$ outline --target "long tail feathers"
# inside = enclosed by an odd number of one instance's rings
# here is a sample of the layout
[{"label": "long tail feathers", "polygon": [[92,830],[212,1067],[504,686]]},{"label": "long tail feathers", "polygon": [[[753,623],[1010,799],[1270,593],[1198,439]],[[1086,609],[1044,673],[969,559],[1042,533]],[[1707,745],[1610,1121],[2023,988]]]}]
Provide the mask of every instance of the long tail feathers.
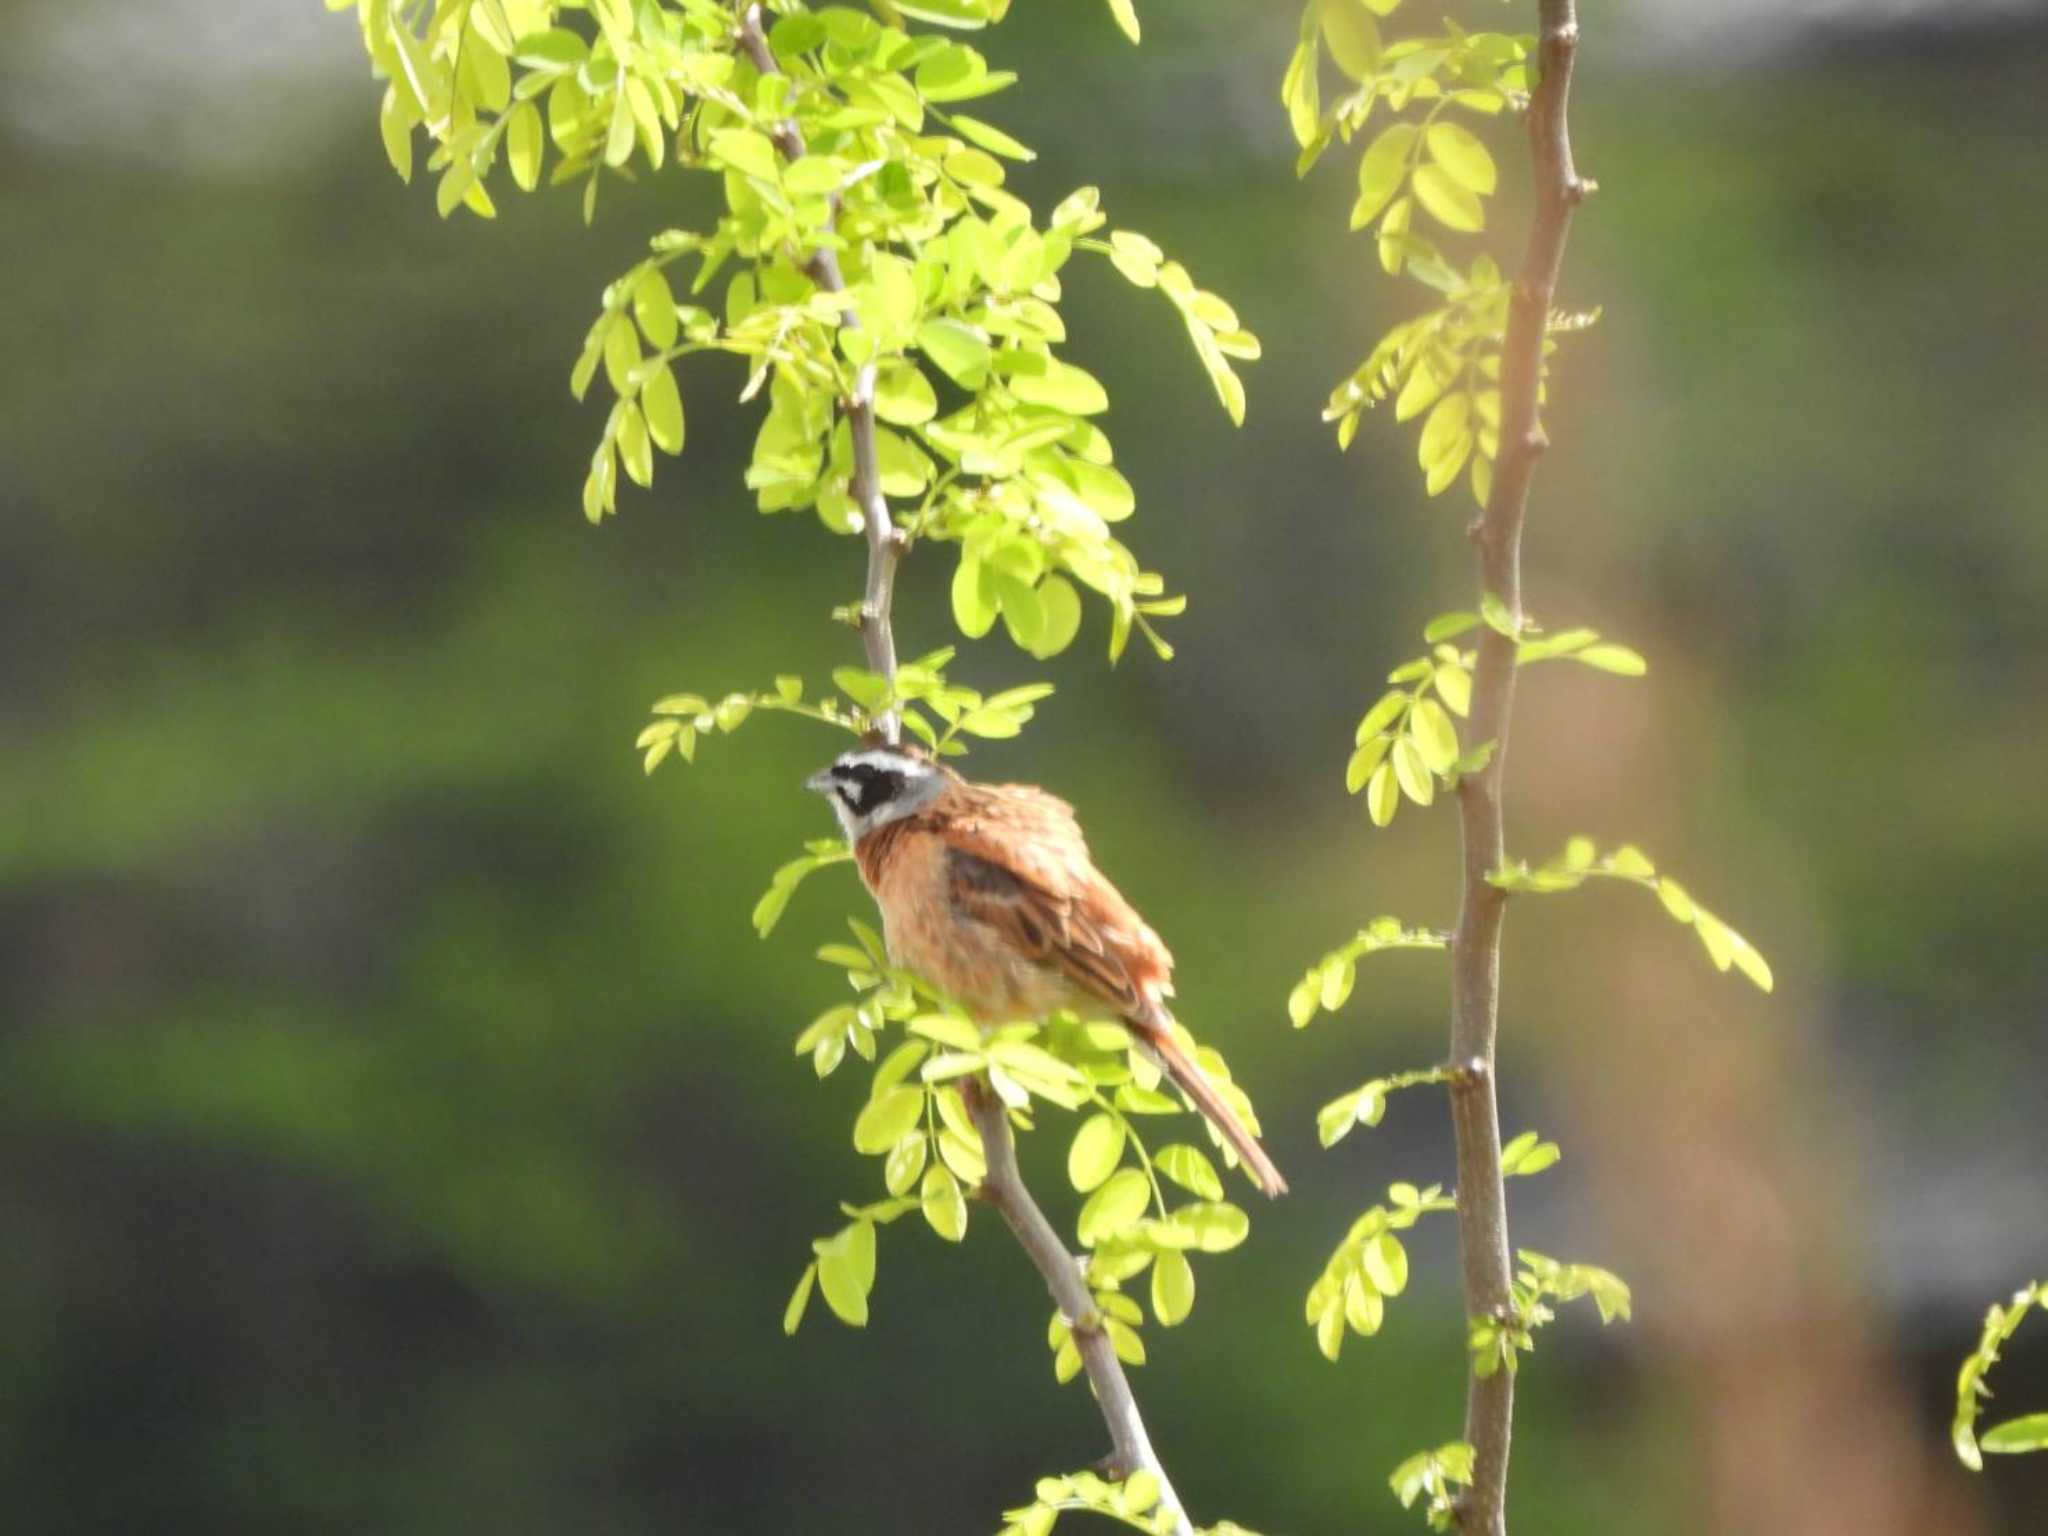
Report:
[{"label": "long tail feathers", "polygon": [[1167,1074],[1232,1146],[1266,1196],[1275,1198],[1288,1192],[1288,1185],[1268,1155],[1198,1065],[1182,1049],[1172,1035],[1170,1023],[1149,1022],[1142,1027],[1141,1041],[1152,1060]]}]

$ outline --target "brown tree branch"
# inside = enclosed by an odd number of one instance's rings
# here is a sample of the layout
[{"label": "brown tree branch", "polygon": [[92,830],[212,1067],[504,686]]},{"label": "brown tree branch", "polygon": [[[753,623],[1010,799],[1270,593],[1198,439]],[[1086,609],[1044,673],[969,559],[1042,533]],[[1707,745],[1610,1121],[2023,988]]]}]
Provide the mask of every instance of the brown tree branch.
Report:
[{"label": "brown tree branch", "polygon": [[[894,524],[879,483],[875,407],[876,367],[870,362],[857,371],[853,391],[840,405],[849,425],[854,464],[849,492],[861,512],[869,555],[859,622],[869,669],[894,684],[896,663],[891,614],[896,570],[908,539]],[[761,74],[781,72],[763,31],[761,7],[753,3],[744,11],[739,34],[740,44]],[[823,247],[805,256],[802,266],[823,291],[838,293],[847,287],[835,251]],[[805,142],[795,123],[786,120],[774,126],[771,136],[784,159],[793,161],[805,155]],[[892,744],[899,738],[900,722],[893,709],[877,719],[878,730]],[[858,324],[850,313],[844,323]]]},{"label": "brown tree branch", "polygon": [[980,1192],[984,1199],[1001,1213],[1019,1243],[1044,1278],[1061,1315],[1066,1319],[1112,1439],[1112,1472],[1120,1478],[1143,1468],[1158,1480],[1161,1501],[1176,1511],[1178,1536],[1192,1536],[1192,1527],[1151,1441],[1125,1373],[1087,1285],[1081,1261],[1071,1253],[1032,1196],[1020,1173],[1007,1114],[1001,1101],[979,1077],[963,1081],[963,1097],[982,1141],[987,1170]]},{"label": "brown tree branch", "polygon": [[[1488,626],[1481,634],[1473,683],[1471,741],[1494,744],[1489,764],[1459,782],[1463,885],[1459,919],[1452,943],[1451,1106],[1456,1142],[1458,1215],[1465,1304],[1469,1318],[1512,1319],[1512,1277],[1495,1080],[1501,934],[1506,894],[1487,879],[1504,864],[1503,777],[1516,670],[1516,641]],[[1519,628],[1521,617],[1520,544],[1532,475],[1547,443],[1538,415],[1545,333],[1573,211],[1590,189],[1574,172],[1566,108],[1578,34],[1574,0],[1539,0],[1539,81],[1527,114],[1537,209],[1513,293],[1503,355],[1501,445],[1498,469],[1484,513],[1470,528],[1481,591],[1497,597]],[[1465,1536],[1505,1536],[1505,1493],[1511,1434],[1514,1376],[1504,1365],[1469,1382],[1465,1437],[1475,1450],[1473,1482],[1460,1501],[1457,1518]]]}]

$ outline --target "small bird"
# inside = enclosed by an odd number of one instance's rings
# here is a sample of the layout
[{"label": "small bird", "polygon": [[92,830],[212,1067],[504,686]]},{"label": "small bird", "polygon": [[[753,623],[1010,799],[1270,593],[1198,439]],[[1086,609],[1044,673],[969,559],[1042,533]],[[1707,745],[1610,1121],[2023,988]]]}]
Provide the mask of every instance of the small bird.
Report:
[{"label": "small bird", "polygon": [[1071,806],[1033,785],[976,785],[913,747],[875,745],[847,753],[806,781],[806,788],[828,796],[882,917],[891,959],[964,1006],[983,1025],[1042,1018],[1061,1008],[1096,1014],[1105,1005],[1130,1029],[1136,1041],[1229,1142],[1267,1195],[1277,1197],[1288,1188],[1274,1164],[1177,1039],[1163,999],[1171,994],[1172,957],[1156,934],[1095,866]]}]

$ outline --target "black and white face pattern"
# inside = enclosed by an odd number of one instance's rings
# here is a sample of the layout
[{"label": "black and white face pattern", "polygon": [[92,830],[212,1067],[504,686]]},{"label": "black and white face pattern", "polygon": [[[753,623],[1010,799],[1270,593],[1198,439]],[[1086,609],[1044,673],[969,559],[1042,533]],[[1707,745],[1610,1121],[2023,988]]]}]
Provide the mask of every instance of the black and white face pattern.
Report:
[{"label": "black and white face pattern", "polygon": [[937,796],[944,786],[941,771],[921,758],[887,748],[872,748],[844,754],[826,769],[806,780],[806,787],[827,796],[851,846],[878,827],[916,812]]}]

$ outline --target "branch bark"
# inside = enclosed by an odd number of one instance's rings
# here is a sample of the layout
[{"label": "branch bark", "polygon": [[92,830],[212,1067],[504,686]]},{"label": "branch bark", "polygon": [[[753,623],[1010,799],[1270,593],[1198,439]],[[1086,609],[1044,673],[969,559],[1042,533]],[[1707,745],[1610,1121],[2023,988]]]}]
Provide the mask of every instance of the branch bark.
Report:
[{"label": "branch bark", "polygon": [[[1470,740],[1495,744],[1488,766],[1460,781],[1463,898],[1452,944],[1451,1105],[1456,1147],[1458,1213],[1465,1307],[1469,1318],[1512,1318],[1512,1278],[1495,1079],[1501,934],[1507,895],[1486,878],[1504,864],[1503,781],[1516,670],[1516,642],[1488,626],[1481,635],[1473,684]],[[1538,415],[1543,343],[1573,211],[1591,188],[1575,174],[1566,109],[1578,37],[1575,0],[1539,0],[1539,81],[1527,117],[1537,206],[1510,308],[1503,360],[1501,453],[1491,495],[1471,533],[1481,591],[1498,597],[1519,628],[1521,619],[1520,546],[1531,480],[1547,443]],[[1465,1437],[1475,1450],[1473,1482],[1460,1501],[1457,1518],[1465,1536],[1505,1536],[1505,1502],[1515,1378],[1505,1366],[1469,1380]]]},{"label": "branch bark", "polygon": [[[897,666],[891,616],[896,569],[908,542],[902,530],[895,526],[879,484],[875,406],[876,368],[872,362],[858,369],[852,393],[840,403],[849,426],[854,464],[849,492],[862,514],[868,557],[859,624],[869,669],[894,684]],[[767,75],[781,72],[763,31],[761,6],[753,3],[743,14],[738,41],[759,72]],[[822,290],[839,293],[847,287],[835,252],[822,247],[803,258],[802,266]],[[785,120],[774,127],[771,136],[784,160],[795,161],[805,154],[805,142],[795,123]],[[893,709],[878,717],[876,727],[888,742],[899,740],[900,720]],[[858,323],[849,313],[845,324]]]},{"label": "branch bark", "polygon": [[1002,1215],[1026,1253],[1045,1280],[1060,1313],[1067,1320],[1112,1440],[1113,1472],[1120,1478],[1142,1468],[1158,1479],[1161,1501],[1176,1511],[1178,1536],[1194,1536],[1184,1509],[1153,1446],[1127,1378],[1087,1286],[1081,1262],[1068,1249],[1031,1194],[1017,1164],[1014,1141],[1003,1104],[981,1079],[971,1078],[963,1081],[963,1097],[982,1141],[987,1170],[980,1194]]}]

